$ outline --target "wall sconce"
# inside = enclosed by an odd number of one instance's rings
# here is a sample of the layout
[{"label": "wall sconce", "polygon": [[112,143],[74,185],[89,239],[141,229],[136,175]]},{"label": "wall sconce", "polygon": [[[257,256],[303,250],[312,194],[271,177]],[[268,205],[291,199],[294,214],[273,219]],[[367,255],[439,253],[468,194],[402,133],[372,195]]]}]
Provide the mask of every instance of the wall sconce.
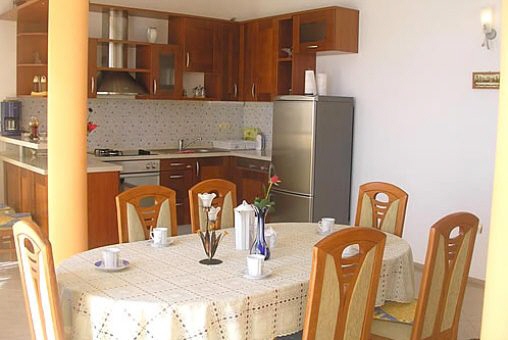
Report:
[{"label": "wall sconce", "polygon": [[485,48],[490,49],[490,40],[492,40],[496,38],[497,34],[496,30],[492,27],[493,25],[493,10],[490,6],[481,10],[481,22],[484,34],[485,34],[485,38],[483,44],[482,42],[482,47],[487,47]]}]

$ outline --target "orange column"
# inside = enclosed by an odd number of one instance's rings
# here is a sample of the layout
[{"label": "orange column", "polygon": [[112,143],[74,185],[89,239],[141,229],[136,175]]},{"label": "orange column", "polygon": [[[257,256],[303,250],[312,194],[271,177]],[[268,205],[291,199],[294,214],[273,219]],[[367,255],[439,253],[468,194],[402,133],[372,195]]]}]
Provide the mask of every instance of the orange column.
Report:
[{"label": "orange column", "polygon": [[49,5],[48,50],[48,194],[49,238],[52,244],[56,264],[76,253],[86,250],[88,242],[87,229],[87,145],[86,130],[87,108],[88,24],[88,0],[50,0]]},{"label": "orange column", "polygon": [[501,59],[501,83],[500,90],[497,141],[496,159],[493,196],[487,265],[484,305],[483,312],[481,339],[508,339],[508,323],[506,319],[506,306],[508,306],[508,211],[507,207],[508,199],[508,0],[503,0],[502,6]]}]

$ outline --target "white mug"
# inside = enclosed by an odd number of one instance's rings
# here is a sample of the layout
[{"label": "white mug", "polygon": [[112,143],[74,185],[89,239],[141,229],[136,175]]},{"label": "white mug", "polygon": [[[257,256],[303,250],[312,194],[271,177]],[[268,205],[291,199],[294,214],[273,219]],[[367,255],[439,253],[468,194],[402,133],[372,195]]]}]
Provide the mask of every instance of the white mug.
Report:
[{"label": "white mug", "polygon": [[264,255],[254,254],[247,256],[247,263],[248,275],[250,276],[257,277],[262,275],[263,273],[263,268],[265,257]]},{"label": "white mug", "polygon": [[330,232],[332,230],[331,229],[335,223],[335,218],[333,218],[323,217],[318,223],[318,232],[321,234],[326,234]]},{"label": "white mug", "polygon": [[107,248],[103,250],[102,249],[102,253],[104,268],[108,269],[117,268],[119,264],[119,257],[120,249],[118,248]]},{"label": "white mug", "polygon": [[150,237],[152,240],[154,245],[165,245],[167,242],[168,228],[162,227],[159,227],[152,229],[150,233]]}]

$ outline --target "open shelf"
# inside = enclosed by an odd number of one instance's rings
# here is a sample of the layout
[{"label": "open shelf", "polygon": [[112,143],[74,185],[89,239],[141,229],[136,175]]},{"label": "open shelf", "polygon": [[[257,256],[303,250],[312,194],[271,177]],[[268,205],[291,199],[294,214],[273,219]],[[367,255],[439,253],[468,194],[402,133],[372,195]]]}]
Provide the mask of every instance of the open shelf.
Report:
[{"label": "open shelf", "polygon": [[97,44],[104,44],[113,43],[124,44],[126,45],[135,47],[136,46],[150,46],[151,44],[147,42],[132,41],[126,40],[118,40],[112,39],[98,38],[100,39],[95,39],[97,40]]},{"label": "open shelf", "polygon": [[19,33],[18,32],[17,37],[47,37],[48,35],[48,33],[46,32],[27,32],[23,33]]},{"label": "open shelf", "polygon": [[292,57],[285,57],[283,58],[278,58],[278,61],[281,62],[290,62],[292,61]]},{"label": "open shelf", "polygon": [[23,63],[21,64],[17,64],[18,67],[42,67],[46,68],[47,66],[47,64],[35,64]]}]

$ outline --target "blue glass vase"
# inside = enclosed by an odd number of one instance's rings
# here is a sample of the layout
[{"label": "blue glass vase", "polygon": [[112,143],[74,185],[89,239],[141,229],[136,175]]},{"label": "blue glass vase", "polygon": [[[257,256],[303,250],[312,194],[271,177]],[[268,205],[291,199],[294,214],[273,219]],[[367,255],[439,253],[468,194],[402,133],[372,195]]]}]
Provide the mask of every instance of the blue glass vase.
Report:
[{"label": "blue glass vase", "polygon": [[265,220],[269,210],[269,207],[259,208],[253,205],[257,223],[256,236],[254,241],[250,249],[250,254],[259,254],[265,256],[265,261],[269,259],[270,255],[270,251],[268,246],[265,240],[264,231],[265,233]]}]

